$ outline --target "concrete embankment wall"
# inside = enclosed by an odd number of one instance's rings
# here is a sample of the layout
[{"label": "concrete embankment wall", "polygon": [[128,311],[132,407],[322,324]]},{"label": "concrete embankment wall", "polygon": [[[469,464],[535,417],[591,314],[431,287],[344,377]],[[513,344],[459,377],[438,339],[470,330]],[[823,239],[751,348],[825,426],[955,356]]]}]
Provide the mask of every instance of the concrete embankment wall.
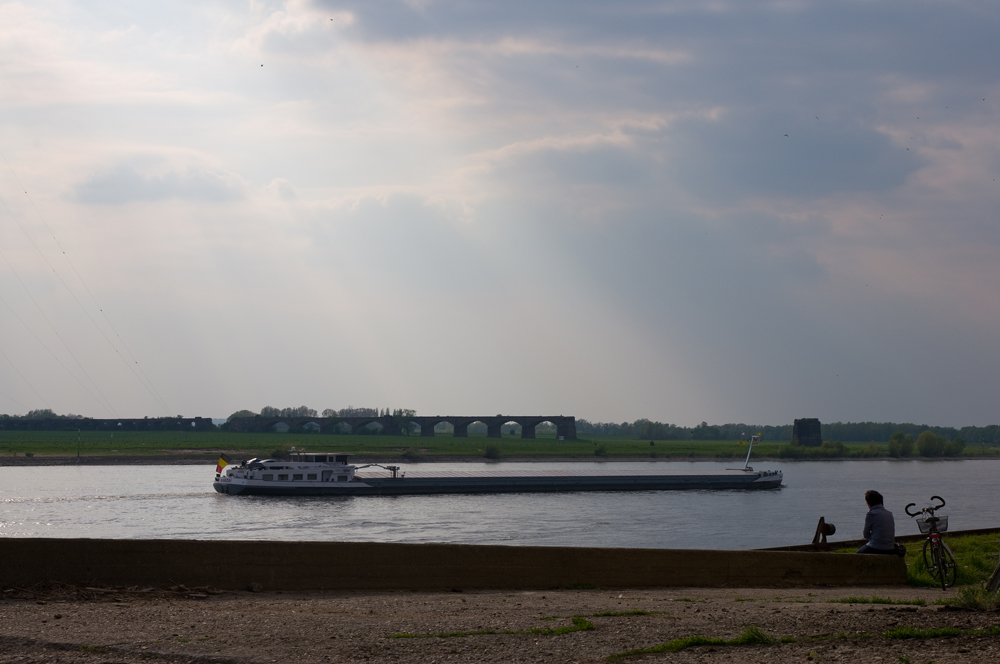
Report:
[{"label": "concrete embankment wall", "polygon": [[127,586],[208,585],[225,589],[244,589],[254,582],[267,590],[428,589],[542,589],[579,586],[615,587],[716,586],[738,587],[828,585],[858,586],[902,584],[906,582],[905,563],[898,557],[791,552],[540,547],[434,544],[240,541],[0,538],[0,588],[52,581]]},{"label": "concrete embankment wall", "polygon": [[[825,545],[808,544],[766,548],[759,551],[827,551],[848,548],[860,548],[868,540],[846,540],[842,541],[830,541]],[[944,535],[947,539],[1000,533],[1000,528],[988,528],[953,531],[949,531]],[[907,543],[923,541],[927,539],[927,535],[923,534],[897,536],[893,539],[898,543]]]}]

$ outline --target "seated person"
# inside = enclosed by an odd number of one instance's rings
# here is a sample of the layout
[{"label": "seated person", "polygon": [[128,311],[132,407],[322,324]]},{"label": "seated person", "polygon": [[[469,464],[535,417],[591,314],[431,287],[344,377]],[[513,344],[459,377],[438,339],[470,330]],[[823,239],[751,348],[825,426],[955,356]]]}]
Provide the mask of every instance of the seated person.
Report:
[{"label": "seated person", "polygon": [[865,500],[869,508],[866,516],[863,537],[868,542],[856,551],[861,554],[878,554],[899,555],[894,540],[894,519],[892,513],[883,506],[883,497],[878,491],[870,490],[865,493]]}]

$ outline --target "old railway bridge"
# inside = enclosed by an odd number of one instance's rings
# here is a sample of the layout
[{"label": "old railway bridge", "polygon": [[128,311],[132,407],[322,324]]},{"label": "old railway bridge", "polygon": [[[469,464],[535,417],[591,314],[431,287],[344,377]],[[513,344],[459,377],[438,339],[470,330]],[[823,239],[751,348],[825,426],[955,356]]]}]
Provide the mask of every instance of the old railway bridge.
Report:
[{"label": "old railway bridge", "polygon": [[[354,433],[373,423],[380,425],[384,434],[401,435],[404,428],[414,424],[420,427],[420,436],[434,436],[436,424],[448,423],[454,426],[454,437],[468,437],[468,426],[475,423],[486,424],[488,437],[500,438],[502,425],[516,423],[522,427],[522,438],[535,439],[535,427],[545,422],[555,425],[558,438],[576,439],[575,416],[498,416],[418,416],[397,418],[392,416],[292,418],[258,416],[232,419],[222,428],[236,432],[272,432],[278,424],[285,424],[291,432],[319,431],[323,433],[335,433],[346,423]],[[0,418],[0,430],[23,431],[53,430],[72,431],[173,431],[202,432],[216,430],[211,418],[168,418],[118,418],[114,419],[74,418],[58,418],[33,420],[16,418]]]},{"label": "old railway bridge", "polygon": [[339,429],[341,424],[347,424],[353,433],[373,423],[379,424],[386,435],[401,435],[404,428],[412,424],[419,426],[421,436],[434,436],[437,424],[446,423],[453,425],[455,437],[468,437],[468,426],[475,423],[486,424],[488,438],[500,438],[502,425],[514,423],[522,427],[522,438],[535,438],[535,427],[545,422],[555,425],[558,437],[565,439],[576,439],[575,416],[514,416],[499,415],[495,416],[426,416],[396,417],[390,416],[310,418],[306,417],[290,418],[257,416],[231,419],[226,426],[229,430],[239,432],[272,432],[275,426],[283,423],[289,427],[289,431],[302,431],[318,427],[320,432],[333,433]]}]

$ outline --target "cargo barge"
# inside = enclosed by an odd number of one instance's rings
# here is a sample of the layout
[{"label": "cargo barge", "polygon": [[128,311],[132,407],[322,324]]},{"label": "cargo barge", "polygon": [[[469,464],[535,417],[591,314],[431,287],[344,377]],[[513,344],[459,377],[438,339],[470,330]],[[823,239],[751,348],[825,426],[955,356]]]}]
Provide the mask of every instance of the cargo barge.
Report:
[{"label": "cargo barge", "polygon": [[704,473],[663,473],[647,466],[626,472],[595,469],[585,473],[554,470],[466,471],[402,470],[397,466],[383,466],[377,463],[358,466],[349,463],[349,455],[332,453],[297,453],[290,460],[252,459],[230,466],[224,456],[217,469],[214,487],[217,492],[229,495],[322,496],[465,494],[544,492],[687,490],[755,490],[780,488],[783,478],[782,471],[758,471],[748,467]]}]

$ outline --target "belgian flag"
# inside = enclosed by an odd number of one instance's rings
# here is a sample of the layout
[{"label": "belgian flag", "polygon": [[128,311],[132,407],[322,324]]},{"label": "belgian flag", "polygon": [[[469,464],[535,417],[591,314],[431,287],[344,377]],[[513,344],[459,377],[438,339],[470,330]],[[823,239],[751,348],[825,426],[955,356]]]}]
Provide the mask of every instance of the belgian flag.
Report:
[{"label": "belgian flag", "polygon": [[219,475],[225,467],[230,464],[231,458],[224,454],[221,454],[217,465],[216,472]]}]

